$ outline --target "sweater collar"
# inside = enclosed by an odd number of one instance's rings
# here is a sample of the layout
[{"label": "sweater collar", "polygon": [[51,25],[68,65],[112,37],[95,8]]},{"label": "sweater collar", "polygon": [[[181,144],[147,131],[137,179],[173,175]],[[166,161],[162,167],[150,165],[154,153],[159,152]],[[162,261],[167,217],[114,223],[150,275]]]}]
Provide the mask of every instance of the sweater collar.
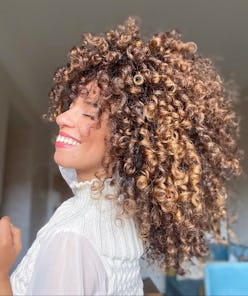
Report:
[{"label": "sweater collar", "polygon": [[[77,177],[76,170],[72,168],[66,168],[59,166],[60,173],[74,194],[73,201],[78,206],[86,207],[93,204],[97,201],[102,200],[101,205],[108,205],[113,203],[109,202],[111,201],[104,198],[105,195],[116,195],[116,189],[114,185],[111,185],[112,177],[104,180],[103,184],[103,188],[100,188],[100,191],[95,190],[100,181],[96,177],[90,180],[84,181],[78,181]],[[124,196],[120,195],[117,200],[121,200]]]},{"label": "sweater collar", "polygon": [[[92,178],[94,179],[83,181],[79,181],[75,180],[68,184],[69,186],[75,194],[79,194],[77,193],[84,191],[91,192],[93,196],[96,190],[94,189],[99,186],[101,182],[96,178]],[[114,187],[115,186],[111,185],[112,178],[108,178],[104,180],[103,184],[103,188],[102,192],[112,194],[114,193]]]},{"label": "sweater collar", "polygon": [[[73,192],[74,194],[79,191],[81,190],[85,190],[89,191],[91,190],[91,186],[96,183],[96,184],[100,181],[96,178],[94,178],[90,180],[84,181],[79,181],[77,178],[76,170],[73,168],[66,168],[59,165],[59,169],[62,176],[66,182]],[[104,187],[110,188],[110,183],[112,179],[113,178],[107,178],[104,183]]]},{"label": "sweater collar", "polygon": [[[90,208],[94,205],[102,214],[105,213],[104,215],[111,214],[113,206],[112,199],[108,199],[107,195],[108,196],[115,196],[116,194],[115,186],[111,184],[112,178],[108,178],[104,180],[103,184],[97,179],[88,180],[82,182],[74,181],[69,185],[74,193],[74,195],[71,201],[75,209],[82,209],[86,212],[88,212]],[[100,184],[103,187],[99,187]]]}]

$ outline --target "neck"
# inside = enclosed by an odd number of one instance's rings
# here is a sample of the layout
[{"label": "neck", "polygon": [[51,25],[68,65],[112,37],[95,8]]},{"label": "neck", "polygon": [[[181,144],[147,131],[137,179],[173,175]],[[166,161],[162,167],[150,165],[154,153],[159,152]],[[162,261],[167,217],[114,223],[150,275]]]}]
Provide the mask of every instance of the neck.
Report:
[{"label": "neck", "polygon": [[76,170],[77,178],[78,182],[91,181],[89,180],[95,179],[99,179],[103,180],[109,178],[111,178],[111,174],[110,173],[106,174],[105,172],[102,172],[98,174],[95,171],[94,173],[78,170]]}]

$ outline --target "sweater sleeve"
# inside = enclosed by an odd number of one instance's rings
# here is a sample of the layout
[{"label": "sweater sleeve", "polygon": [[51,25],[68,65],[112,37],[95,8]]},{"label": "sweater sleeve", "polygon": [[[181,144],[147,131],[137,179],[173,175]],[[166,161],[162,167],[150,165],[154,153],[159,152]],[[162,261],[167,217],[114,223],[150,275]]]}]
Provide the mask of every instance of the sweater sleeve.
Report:
[{"label": "sweater sleeve", "polygon": [[46,244],[42,246],[39,253],[35,264],[33,273],[30,284],[27,290],[27,295],[107,295],[107,274],[99,256],[90,242],[83,235],[68,231],[66,232],[60,232],[54,235]]}]

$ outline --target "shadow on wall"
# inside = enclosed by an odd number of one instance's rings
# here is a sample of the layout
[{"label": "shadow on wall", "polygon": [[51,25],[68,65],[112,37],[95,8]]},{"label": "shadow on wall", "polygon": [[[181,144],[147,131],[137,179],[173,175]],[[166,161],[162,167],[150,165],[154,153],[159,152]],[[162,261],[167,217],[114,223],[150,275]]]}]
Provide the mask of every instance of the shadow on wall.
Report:
[{"label": "shadow on wall", "polygon": [[[33,233],[37,231],[43,223],[46,212],[47,202],[49,187],[49,181],[50,173],[47,164],[49,160],[49,151],[50,147],[49,142],[50,137],[43,124],[39,121],[32,123],[24,117],[22,113],[11,102],[7,105],[9,111],[6,117],[6,140],[2,144],[3,147],[1,155],[3,156],[4,164],[1,171],[3,178],[2,177],[0,212],[1,216],[8,215],[13,223],[22,230],[23,248],[15,263],[12,267],[11,272],[12,272],[25,254],[29,247],[33,239]],[[45,166],[46,170],[41,169]]]},{"label": "shadow on wall", "polygon": [[14,225],[18,226],[22,231],[23,245],[23,249],[19,257],[22,257],[28,247],[30,223],[31,199],[32,184],[31,180],[32,176],[33,156],[34,148],[32,138],[32,128],[28,123],[14,107],[10,104],[6,130],[6,138],[4,158],[2,193],[1,212],[1,216],[5,215],[9,215]]}]

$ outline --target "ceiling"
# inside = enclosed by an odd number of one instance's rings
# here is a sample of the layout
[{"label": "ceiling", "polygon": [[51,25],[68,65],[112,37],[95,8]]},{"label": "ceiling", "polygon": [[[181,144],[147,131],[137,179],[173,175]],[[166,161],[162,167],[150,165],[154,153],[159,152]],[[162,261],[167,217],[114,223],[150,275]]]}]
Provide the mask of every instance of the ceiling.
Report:
[{"label": "ceiling", "polygon": [[242,89],[248,88],[247,73],[248,64],[247,60],[248,44],[247,30],[248,26],[248,0],[184,0],[161,1],[129,0],[124,1],[112,0],[93,0],[89,1],[81,0],[24,0],[20,1],[6,0],[1,0],[0,5],[0,63],[8,73],[33,110],[39,114],[43,114],[47,107],[48,98],[47,94],[51,85],[53,73],[57,67],[65,63],[67,54],[70,48],[80,42],[80,37],[83,32],[100,32],[105,31],[122,22],[130,15],[140,16],[142,27],[142,33],[147,36],[156,31],[166,31],[173,28],[179,29],[183,35],[184,41],[195,41],[198,45],[199,52],[218,61],[218,67],[225,78],[234,77]]}]

